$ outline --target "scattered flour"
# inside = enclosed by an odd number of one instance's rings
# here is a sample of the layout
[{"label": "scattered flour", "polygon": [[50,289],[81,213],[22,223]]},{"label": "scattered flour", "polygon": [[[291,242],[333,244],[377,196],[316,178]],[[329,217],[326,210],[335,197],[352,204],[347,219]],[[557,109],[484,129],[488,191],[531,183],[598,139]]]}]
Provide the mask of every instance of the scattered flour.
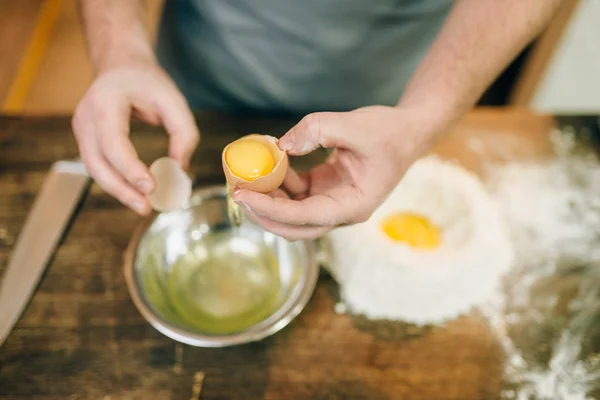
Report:
[{"label": "scattered flour", "polygon": [[[434,323],[453,318],[474,305],[488,320],[505,351],[505,387],[501,398],[521,400],[585,400],[600,398],[600,250],[600,164],[593,152],[579,153],[572,131],[556,131],[552,136],[557,157],[545,162],[508,164],[491,168],[485,187],[463,170],[434,158],[427,158],[414,165],[401,183],[368,222],[334,231],[330,236],[334,258],[329,270],[340,284],[342,299],[350,312],[363,314],[370,318],[396,319],[416,323]],[[444,245],[429,254],[419,253],[398,245],[391,246],[379,232],[379,218],[399,208],[415,208],[445,228]]]},{"label": "scattered flour", "polygon": [[346,304],[342,302],[339,302],[335,304],[334,309],[335,313],[338,314],[344,314],[347,312],[347,308]]},{"label": "scattered flour", "polygon": [[497,333],[506,353],[505,373],[508,386],[502,396],[506,399],[531,400],[582,400],[596,398],[600,393],[600,363],[594,347],[588,344],[599,339],[600,328],[596,323],[600,313],[600,165],[593,153],[573,155],[575,144],[571,135],[555,132],[555,147],[558,157],[547,162],[502,166],[490,172],[489,188],[509,228],[515,251],[515,266],[505,279],[504,286],[489,302],[480,305],[481,310]]},{"label": "scattered flour", "polygon": [[[365,223],[336,229],[329,236],[333,257],[329,270],[340,285],[341,295],[350,312],[364,315],[372,319],[389,319],[421,324],[441,323],[470,311],[473,306],[488,299],[497,288],[503,275],[509,268],[513,259],[513,251],[498,211],[478,177],[456,164],[431,156],[420,160],[411,167],[395,190]],[[422,251],[391,241],[380,229],[381,218],[399,211],[407,211],[423,215],[442,229],[442,244],[435,249]]]}]

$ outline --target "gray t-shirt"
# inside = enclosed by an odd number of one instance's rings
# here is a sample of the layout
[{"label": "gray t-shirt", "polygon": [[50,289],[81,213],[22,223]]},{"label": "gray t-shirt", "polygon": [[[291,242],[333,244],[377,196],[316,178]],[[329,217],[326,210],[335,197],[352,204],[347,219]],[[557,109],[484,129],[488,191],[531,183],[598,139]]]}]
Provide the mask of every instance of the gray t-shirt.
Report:
[{"label": "gray t-shirt", "polygon": [[316,111],[342,111],[373,104],[392,105],[398,101],[406,84],[438,33],[453,4],[453,0],[166,0],[160,28],[157,51],[160,62],[174,79],[194,109],[247,109],[270,112],[306,113]]}]

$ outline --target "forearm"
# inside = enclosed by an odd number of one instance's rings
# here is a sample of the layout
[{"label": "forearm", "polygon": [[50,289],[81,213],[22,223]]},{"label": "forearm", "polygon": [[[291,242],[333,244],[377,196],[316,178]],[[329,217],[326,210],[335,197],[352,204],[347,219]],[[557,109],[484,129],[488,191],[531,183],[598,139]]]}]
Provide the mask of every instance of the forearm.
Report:
[{"label": "forearm", "polygon": [[141,0],[79,0],[79,11],[88,45],[88,52],[92,62],[97,71],[105,70],[120,65],[144,62],[155,62],[155,58],[147,29],[145,25],[143,4]]},{"label": "forearm", "polygon": [[560,5],[560,0],[460,0],[454,7],[441,31],[426,57],[420,65],[407,86],[398,104],[408,106],[415,105],[424,106],[440,118],[443,124],[453,123],[474,105],[485,90],[510,62],[518,55],[520,51],[538,35],[550,20]]}]

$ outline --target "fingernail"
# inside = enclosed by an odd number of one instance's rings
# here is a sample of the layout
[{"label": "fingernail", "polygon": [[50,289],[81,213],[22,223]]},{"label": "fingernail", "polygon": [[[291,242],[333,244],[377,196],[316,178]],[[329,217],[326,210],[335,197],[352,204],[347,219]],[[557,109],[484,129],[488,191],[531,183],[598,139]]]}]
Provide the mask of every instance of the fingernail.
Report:
[{"label": "fingernail", "polygon": [[144,180],[138,181],[137,185],[143,193],[148,194],[152,191],[153,187],[151,180],[145,179]]},{"label": "fingernail", "polygon": [[300,153],[303,154],[308,153],[311,149],[311,144],[307,142],[303,145],[302,151],[301,149]]},{"label": "fingernail", "polygon": [[293,135],[286,135],[281,138],[279,142],[279,147],[283,150],[287,150],[285,151],[291,150],[294,145],[294,139]]},{"label": "fingernail", "polygon": [[135,202],[131,204],[131,207],[139,213],[142,214],[146,211],[145,210],[143,204],[140,202]]}]

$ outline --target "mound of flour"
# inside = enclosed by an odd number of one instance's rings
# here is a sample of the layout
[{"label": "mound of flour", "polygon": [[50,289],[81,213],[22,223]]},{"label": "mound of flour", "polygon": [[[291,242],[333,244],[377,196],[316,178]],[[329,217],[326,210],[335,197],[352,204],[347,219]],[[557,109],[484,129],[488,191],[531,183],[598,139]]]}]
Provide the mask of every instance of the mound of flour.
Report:
[{"label": "mound of flour", "polygon": [[[332,252],[330,271],[339,284],[342,299],[351,313],[361,314],[371,319],[388,319],[420,324],[441,323],[470,311],[473,306],[486,300],[498,287],[502,276],[509,268],[513,259],[513,250],[497,208],[478,177],[458,165],[430,155],[416,162],[386,200],[366,222],[334,230],[329,236]],[[418,250],[389,239],[380,229],[381,218],[399,211],[405,211],[423,215],[442,229],[442,245],[434,250]]]}]

